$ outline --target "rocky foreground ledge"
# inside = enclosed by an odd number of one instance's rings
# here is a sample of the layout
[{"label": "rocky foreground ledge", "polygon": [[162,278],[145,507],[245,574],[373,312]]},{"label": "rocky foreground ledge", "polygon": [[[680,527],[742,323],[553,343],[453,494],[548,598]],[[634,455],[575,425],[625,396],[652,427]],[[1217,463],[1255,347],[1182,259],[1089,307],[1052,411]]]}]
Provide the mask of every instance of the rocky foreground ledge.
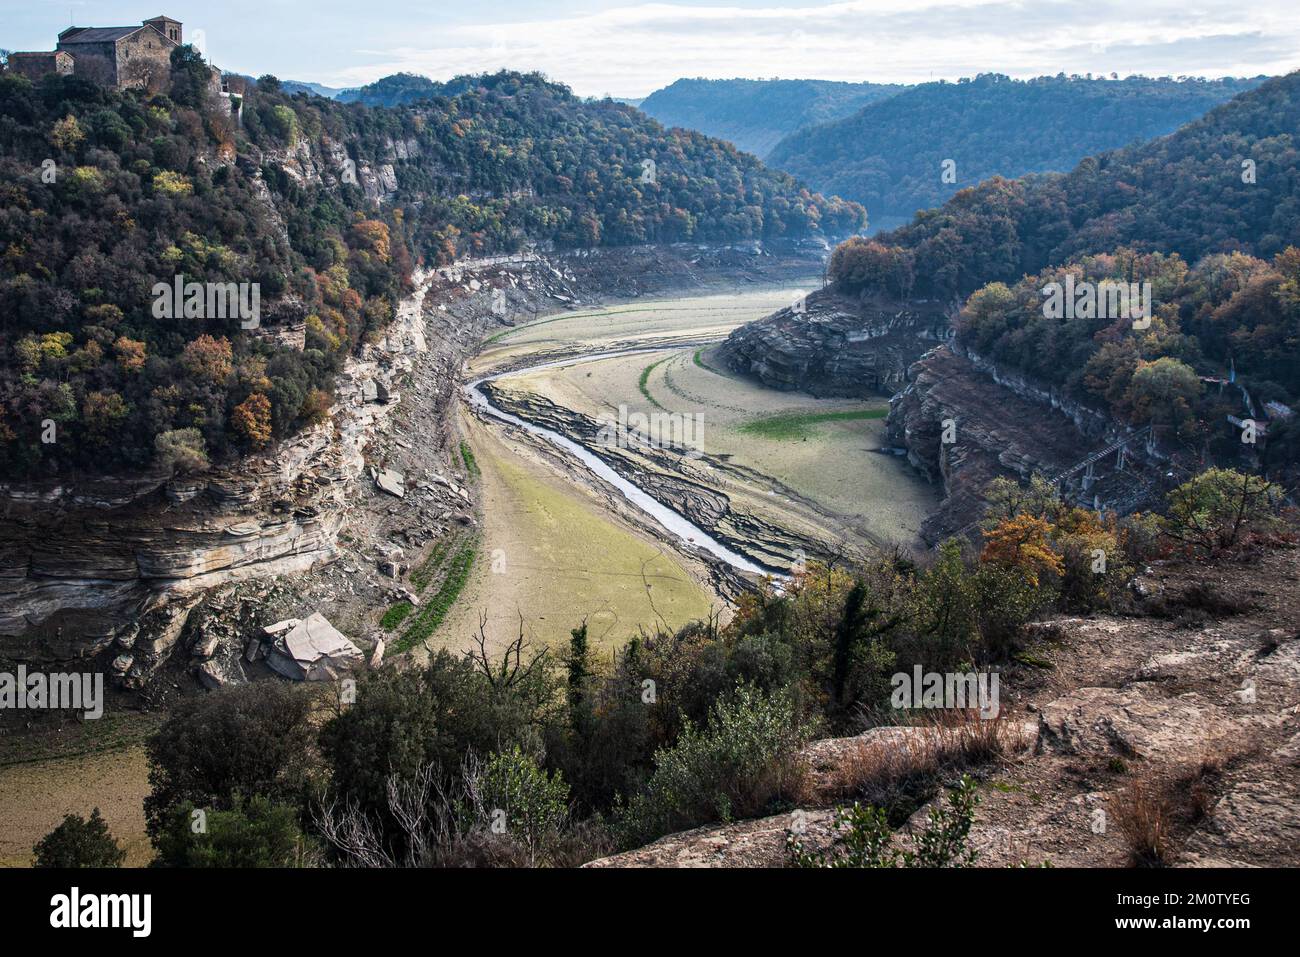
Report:
[{"label": "rocky foreground ledge", "polygon": [[[1123,814],[1139,803],[1164,815],[1172,864],[1191,867],[1300,866],[1300,618],[1300,549],[1280,548],[1219,565],[1159,564],[1135,580],[1135,614],[1053,619],[1036,624],[1029,645],[1002,682],[1003,754],[967,770],[981,779],[971,844],[979,851],[977,866],[1129,866],[1132,857]],[[833,842],[831,805],[883,789],[923,764],[934,739],[921,729],[876,728],[858,737],[819,741],[805,752],[811,785],[810,799],[788,813],[666,836],[645,847],[592,862],[591,867],[784,867],[786,836],[797,822],[807,847],[823,849]],[[907,828],[923,824],[927,804],[911,815]]]}]

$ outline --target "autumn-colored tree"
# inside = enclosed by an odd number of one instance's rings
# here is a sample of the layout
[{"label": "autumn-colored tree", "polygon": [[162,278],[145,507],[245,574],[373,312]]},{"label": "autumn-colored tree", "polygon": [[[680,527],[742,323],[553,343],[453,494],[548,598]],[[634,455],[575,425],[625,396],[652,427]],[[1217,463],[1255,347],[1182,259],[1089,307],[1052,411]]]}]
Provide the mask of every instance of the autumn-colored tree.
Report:
[{"label": "autumn-colored tree", "polygon": [[303,421],[308,424],[317,424],[327,419],[331,405],[331,397],[321,389],[312,389],[305,398],[298,414]]},{"label": "autumn-colored tree", "polygon": [[361,220],[353,225],[352,230],[354,241],[357,247],[372,253],[385,263],[390,260],[390,236],[388,226],[380,220]]},{"label": "autumn-colored tree", "polygon": [[1049,572],[1059,575],[1063,571],[1062,557],[1053,550],[1051,540],[1053,526],[1045,520],[1028,514],[1022,514],[998,523],[994,528],[985,532],[985,544],[981,557],[981,561],[1017,570],[1035,587],[1039,584],[1042,573]]},{"label": "autumn-colored tree", "polygon": [[904,297],[910,294],[915,278],[915,263],[913,253],[908,250],[855,236],[839,245],[832,254],[827,272],[832,281],[851,291],[870,289]]},{"label": "autumn-colored tree", "polygon": [[221,384],[230,376],[233,370],[231,342],[223,337],[217,338],[204,334],[189,342],[185,347],[181,356],[182,367],[193,376],[215,384]]},{"label": "autumn-colored tree", "polygon": [[234,430],[254,447],[262,447],[270,441],[272,435],[271,402],[266,396],[259,393],[254,393],[232,411],[231,420]]}]

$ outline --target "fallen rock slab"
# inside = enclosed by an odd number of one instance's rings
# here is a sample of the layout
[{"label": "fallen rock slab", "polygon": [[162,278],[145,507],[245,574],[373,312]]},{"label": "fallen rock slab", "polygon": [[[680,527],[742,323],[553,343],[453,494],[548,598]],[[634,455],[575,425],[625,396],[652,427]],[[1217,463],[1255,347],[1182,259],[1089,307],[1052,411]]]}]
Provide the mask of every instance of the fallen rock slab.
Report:
[{"label": "fallen rock slab", "polygon": [[389,469],[383,469],[376,475],[376,485],[381,491],[399,498],[405,498],[405,482],[402,473]]}]

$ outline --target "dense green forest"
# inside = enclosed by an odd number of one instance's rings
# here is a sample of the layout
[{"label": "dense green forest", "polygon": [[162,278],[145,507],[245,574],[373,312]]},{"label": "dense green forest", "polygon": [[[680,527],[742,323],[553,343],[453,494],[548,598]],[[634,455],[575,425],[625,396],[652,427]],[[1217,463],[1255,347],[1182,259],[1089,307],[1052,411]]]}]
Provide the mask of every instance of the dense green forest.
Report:
[{"label": "dense green forest", "polygon": [[846,117],[867,104],[892,96],[907,87],[897,84],[853,83],[818,80],[756,80],[746,79],[714,80],[700,79],[681,79],[653,93],[640,103],[641,110],[668,126],[694,129],[732,142],[740,149],[762,157],[769,153],[784,137],[804,127]]},{"label": "dense green forest", "polygon": [[873,218],[906,216],[941,204],[962,189],[996,175],[1015,177],[1026,173],[1070,170],[1085,156],[1166,134],[1240,93],[1257,86],[1265,78],[1212,80],[1132,77],[1123,80],[1058,76],[1021,81],[986,73],[968,81],[927,83],[863,107],[850,116],[792,133],[772,150],[767,160],[820,188],[864,203]]},{"label": "dense green forest", "polygon": [[[242,126],[233,122],[228,103],[210,94],[208,68],[187,46],[177,52],[167,90],[122,93],[74,76],[0,77],[0,472],[11,477],[150,468],[191,469],[264,446],[327,414],[333,373],[366,336],[389,321],[416,263],[445,263],[463,254],[514,250],[531,241],[580,246],[687,240],[728,241],[852,233],[864,221],[860,206],[811,194],[788,176],[699,133],[665,130],[629,106],[581,101],[560,85],[516,73],[458,79],[418,106],[378,110],[285,91],[267,76],[244,96]],[[192,282],[259,283],[263,328],[250,333],[237,318],[158,319],[153,288],[179,275]],[[354,164],[389,162],[395,141],[413,146],[409,160],[394,159],[397,190],[377,205],[325,157],[340,144]],[[262,333],[286,321],[306,321],[307,349],[295,350]],[[321,156],[321,177],[293,175],[285,168],[310,155]],[[654,178],[645,178],[643,160],[654,160]]]},{"label": "dense green forest", "polygon": [[395,107],[433,98],[439,95],[451,95],[452,91],[443,88],[447,84],[438,84],[424,76],[408,73],[399,73],[385,77],[366,86],[339,91],[334,98],[344,103],[358,103],[371,107]]}]

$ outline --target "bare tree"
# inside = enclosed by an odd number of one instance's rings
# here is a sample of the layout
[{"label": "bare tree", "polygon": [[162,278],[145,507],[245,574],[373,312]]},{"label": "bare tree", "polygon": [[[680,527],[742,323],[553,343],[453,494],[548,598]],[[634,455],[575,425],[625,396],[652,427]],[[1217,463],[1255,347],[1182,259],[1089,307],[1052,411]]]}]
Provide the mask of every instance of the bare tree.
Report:
[{"label": "bare tree", "polygon": [[518,636],[506,648],[498,662],[488,651],[485,630],[488,612],[481,610],[477,635],[471,638],[476,647],[467,653],[469,658],[486,678],[492,688],[498,690],[511,687],[518,682],[524,681],[544,663],[548,649],[543,649],[524,661],[524,651],[529,647],[524,636],[524,623],[522,613],[519,617]]}]

